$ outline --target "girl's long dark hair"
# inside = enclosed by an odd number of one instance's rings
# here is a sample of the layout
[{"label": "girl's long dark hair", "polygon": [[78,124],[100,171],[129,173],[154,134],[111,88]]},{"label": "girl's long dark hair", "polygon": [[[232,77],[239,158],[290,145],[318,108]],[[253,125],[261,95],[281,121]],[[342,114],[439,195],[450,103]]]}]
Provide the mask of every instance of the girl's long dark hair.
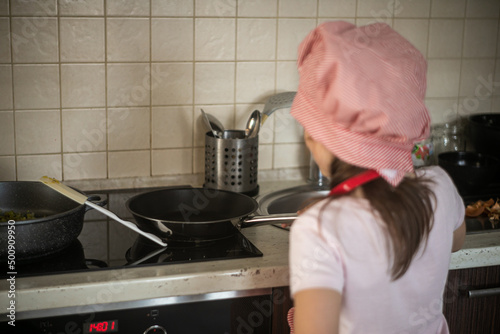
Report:
[{"label": "girl's long dark hair", "polygon": [[[381,177],[361,186],[365,197],[369,202],[373,210],[377,211],[386,225],[389,239],[390,252],[392,259],[391,275],[393,280],[397,280],[406,272],[422,243],[426,241],[433,224],[433,212],[432,201],[435,196],[430,187],[431,180],[419,177],[413,178],[405,177],[397,187],[393,187]],[[331,165],[331,188],[351,177],[356,175],[366,170],[346,163],[339,159],[335,159]]]}]

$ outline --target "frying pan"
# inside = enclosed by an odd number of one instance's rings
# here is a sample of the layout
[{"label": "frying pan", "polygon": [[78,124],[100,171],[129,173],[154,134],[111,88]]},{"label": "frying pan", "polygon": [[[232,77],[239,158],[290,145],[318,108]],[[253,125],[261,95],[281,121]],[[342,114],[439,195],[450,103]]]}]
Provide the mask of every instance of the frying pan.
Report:
[{"label": "frying pan", "polygon": [[[84,214],[89,210],[86,206],[78,203],[54,191],[40,182],[22,181],[8,181],[0,183],[0,208],[3,212],[12,211],[23,214],[29,211],[35,214],[36,219],[17,221],[13,225],[6,222],[0,222],[0,261],[6,261],[8,256],[9,231],[15,225],[15,260],[28,260],[55,253],[69,246],[79,235],[83,227]],[[99,205],[103,205],[107,202],[101,199],[99,195],[90,195],[90,199]]]},{"label": "frying pan", "polygon": [[495,156],[496,158],[500,159],[500,113],[493,113],[489,114],[477,114],[469,116],[469,134],[470,140],[476,152]]},{"label": "frying pan", "polygon": [[128,210],[132,213],[139,227],[147,232],[152,233],[165,240],[185,242],[196,242],[222,239],[231,236],[240,228],[281,223],[291,223],[297,215],[283,214],[264,216],[252,216],[258,207],[257,202],[252,198],[243,194],[228,191],[205,188],[184,188],[172,187],[148,192],[137,195],[129,199],[126,204]]},{"label": "frying pan", "polygon": [[446,170],[454,182],[460,192],[478,189],[485,189],[489,186],[498,182],[500,177],[500,160],[488,155],[472,152],[456,152],[445,152],[438,155],[438,163],[442,168]]}]

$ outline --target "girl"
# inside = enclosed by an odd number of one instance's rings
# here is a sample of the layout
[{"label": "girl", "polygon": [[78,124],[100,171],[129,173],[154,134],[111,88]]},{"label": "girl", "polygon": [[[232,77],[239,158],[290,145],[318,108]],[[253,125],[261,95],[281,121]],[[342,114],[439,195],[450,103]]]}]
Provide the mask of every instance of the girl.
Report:
[{"label": "girl", "polygon": [[415,143],[428,137],[430,118],[424,103],[426,84],[426,62],[421,53],[388,25],[379,23],[359,28],[347,22],[329,22],[321,25],[309,34],[299,47],[298,67],[300,75],[299,88],[290,112],[304,127],[306,144],[322,172],[331,180],[332,190],[329,196],[305,210],[292,225],[290,238],[290,283],[295,305],[292,329],[296,333],[449,333],[442,311],[442,299],[452,251],[460,249],[465,237],[464,205],[451,180],[443,170],[436,166],[413,170],[411,151]]}]

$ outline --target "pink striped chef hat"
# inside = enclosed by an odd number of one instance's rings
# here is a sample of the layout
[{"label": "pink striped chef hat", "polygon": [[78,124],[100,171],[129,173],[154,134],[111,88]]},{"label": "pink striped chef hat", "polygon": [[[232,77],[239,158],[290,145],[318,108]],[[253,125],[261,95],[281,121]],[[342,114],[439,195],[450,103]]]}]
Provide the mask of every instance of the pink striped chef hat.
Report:
[{"label": "pink striped chef hat", "polygon": [[377,23],[361,27],[342,21],[322,23],[310,33],[300,45],[298,57],[298,67],[300,78],[298,90],[291,109],[291,113],[314,139],[320,142],[337,157],[346,162],[364,168],[377,170],[391,185],[397,186],[406,173],[413,171],[411,152],[415,142],[425,139],[429,135],[430,119],[424,100],[426,89],[426,76],[427,64],[422,54],[410,43],[385,23]]}]

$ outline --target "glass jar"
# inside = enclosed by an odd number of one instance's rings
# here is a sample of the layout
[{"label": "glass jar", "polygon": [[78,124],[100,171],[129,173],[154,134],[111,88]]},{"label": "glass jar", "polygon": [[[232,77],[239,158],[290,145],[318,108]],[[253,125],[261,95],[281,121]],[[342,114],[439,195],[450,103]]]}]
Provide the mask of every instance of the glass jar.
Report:
[{"label": "glass jar", "polygon": [[448,123],[437,125],[432,128],[432,135],[434,147],[434,152],[436,157],[441,153],[445,152],[456,151],[465,151],[465,140],[463,134],[463,126],[457,122]]}]

